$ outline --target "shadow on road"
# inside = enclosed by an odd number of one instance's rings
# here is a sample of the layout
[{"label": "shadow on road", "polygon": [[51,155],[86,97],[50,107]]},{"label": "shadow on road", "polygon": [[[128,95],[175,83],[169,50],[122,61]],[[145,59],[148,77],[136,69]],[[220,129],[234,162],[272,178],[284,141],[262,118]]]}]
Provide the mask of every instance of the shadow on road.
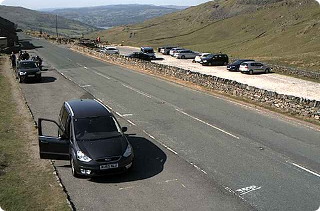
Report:
[{"label": "shadow on road", "polygon": [[164,58],[160,57],[161,58],[156,58],[152,60],[164,60]]},{"label": "shadow on road", "polygon": [[49,83],[53,82],[57,80],[55,77],[44,76],[43,75],[40,83]]},{"label": "shadow on road", "polygon": [[19,40],[19,42],[21,46],[21,50],[30,50],[38,48],[42,48],[42,46],[34,46],[31,42],[30,43],[31,39],[21,39],[23,40]]},{"label": "shadow on road", "polygon": [[45,83],[49,83],[53,82],[57,80],[55,77],[42,76],[41,79],[41,81],[39,82],[35,81],[33,78],[29,78],[25,79],[24,83],[29,84],[34,84]]},{"label": "shadow on road", "polygon": [[112,175],[101,177],[95,177],[90,179],[90,181],[98,183],[120,183],[124,182],[141,180],[152,177],[162,172],[163,168],[167,158],[166,154],[159,148],[149,140],[142,137],[137,137],[129,136],[128,139],[134,149],[135,157],[132,168],[126,173],[122,174]]}]

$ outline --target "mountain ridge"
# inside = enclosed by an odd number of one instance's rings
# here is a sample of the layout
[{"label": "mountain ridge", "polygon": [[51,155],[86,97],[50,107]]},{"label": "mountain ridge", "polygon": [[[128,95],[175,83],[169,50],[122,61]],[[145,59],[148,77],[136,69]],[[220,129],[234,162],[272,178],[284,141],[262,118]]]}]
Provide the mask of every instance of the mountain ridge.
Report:
[{"label": "mountain ridge", "polygon": [[[33,30],[46,32],[52,34],[56,34],[56,15],[46,13],[28,9],[22,7],[18,7],[6,6],[0,5],[0,16],[13,22],[17,24],[19,28],[26,30]],[[58,17],[58,32],[66,36],[79,35],[91,32],[97,30],[97,28],[81,22],[67,19],[62,17]]]},{"label": "mountain ridge", "polygon": [[259,60],[291,66],[297,66],[307,69],[311,69],[316,71],[320,71],[320,62],[319,58],[320,52],[320,5],[314,0],[266,0],[262,1],[252,0],[217,0],[219,1],[209,2],[167,15],[149,20],[139,24],[117,27],[98,33],[93,33],[89,37],[100,36],[102,40],[108,41],[112,43],[121,43],[134,46],[147,45],[155,47],[165,45],[177,45],[202,52],[224,52],[229,54],[235,58],[253,58]]}]

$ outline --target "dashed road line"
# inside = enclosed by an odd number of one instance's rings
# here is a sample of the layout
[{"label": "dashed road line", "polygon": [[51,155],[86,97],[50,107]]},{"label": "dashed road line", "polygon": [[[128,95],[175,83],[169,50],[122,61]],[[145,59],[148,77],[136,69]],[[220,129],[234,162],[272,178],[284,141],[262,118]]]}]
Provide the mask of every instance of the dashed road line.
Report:
[{"label": "dashed road line", "polygon": [[220,128],[213,125],[202,120],[187,113],[179,109],[177,109],[175,110],[189,117],[202,123],[221,132],[222,132],[234,138],[239,139],[240,139],[239,137],[232,134]]},{"label": "dashed road line", "polygon": [[301,169],[311,174],[320,178],[320,174],[317,173],[310,170],[295,163],[287,161],[289,163],[300,169]]},{"label": "dashed road line", "polygon": [[146,97],[151,99],[152,97],[146,93],[143,92],[134,88],[123,83],[122,82],[122,86],[126,87],[127,88],[140,94]]},{"label": "dashed road line", "polygon": [[90,87],[92,85],[81,85],[83,86],[79,86],[82,88]]},{"label": "dashed road line", "polygon": [[110,80],[111,78],[100,73],[94,70],[91,71],[98,75],[107,79]]},{"label": "dashed road line", "polygon": [[136,126],[136,124],[129,120],[126,121],[129,122],[131,125]]},{"label": "dashed road line", "polygon": [[118,116],[123,117],[123,115],[118,112],[115,112]]}]

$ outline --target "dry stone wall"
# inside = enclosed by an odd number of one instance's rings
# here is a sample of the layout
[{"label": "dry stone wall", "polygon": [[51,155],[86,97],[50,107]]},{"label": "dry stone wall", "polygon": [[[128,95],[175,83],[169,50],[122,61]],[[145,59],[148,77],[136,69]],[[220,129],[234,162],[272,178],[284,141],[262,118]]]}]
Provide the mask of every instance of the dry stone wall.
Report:
[{"label": "dry stone wall", "polygon": [[110,55],[98,52],[88,48],[76,45],[71,46],[72,49],[100,58],[112,63],[123,65],[133,66],[138,68],[158,75],[174,77],[178,79],[196,84],[215,91],[229,95],[243,98],[273,109],[293,115],[313,119],[320,121],[320,101],[313,100],[281,94],[271,91],[261,89],[244,84],[231,80],[203,74],[171,66],[154,63],[137,59],[128,58],[120,55]]}]

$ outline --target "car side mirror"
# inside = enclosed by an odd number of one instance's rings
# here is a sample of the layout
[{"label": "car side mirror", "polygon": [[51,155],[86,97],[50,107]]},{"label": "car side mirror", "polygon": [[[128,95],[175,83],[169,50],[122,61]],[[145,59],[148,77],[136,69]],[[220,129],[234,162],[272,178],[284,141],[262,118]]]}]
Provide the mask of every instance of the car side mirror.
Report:
[{"label": "car side mirror", "polygon": [[126,127],[122,127],[121,130],[123,132],[125,132],[129,129]]}]

